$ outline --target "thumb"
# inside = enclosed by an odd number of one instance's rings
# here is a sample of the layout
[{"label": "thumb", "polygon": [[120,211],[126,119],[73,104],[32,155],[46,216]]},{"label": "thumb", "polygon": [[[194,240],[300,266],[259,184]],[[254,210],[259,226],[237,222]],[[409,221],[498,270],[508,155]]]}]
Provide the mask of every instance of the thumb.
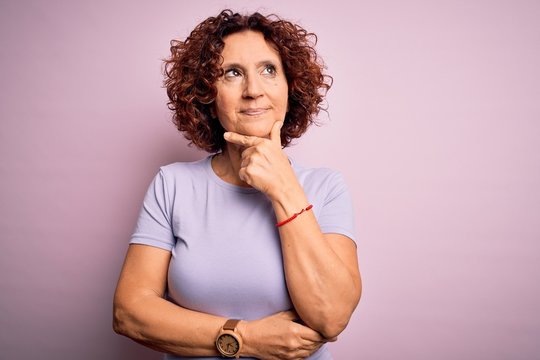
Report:
[{"label": "thumb", "polygon": [[274,123],[270,133],[270,140],[275,143],[279,145],[281,148],[281,129],[283,125],[283,121],[279,121],[279,120]]}]

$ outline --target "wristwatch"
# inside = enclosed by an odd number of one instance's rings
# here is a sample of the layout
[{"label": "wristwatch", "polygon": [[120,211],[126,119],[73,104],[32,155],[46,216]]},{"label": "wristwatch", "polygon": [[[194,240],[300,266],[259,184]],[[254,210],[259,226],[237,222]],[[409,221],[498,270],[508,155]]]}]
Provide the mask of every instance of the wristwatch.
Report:
[{"label": "wristwatch", "polygon": [[236,326],[242,320],[234,319],[228,319],[225,323],[221,329],[216,339],[216,346],[218,350],[223,357],[234,358],[234,357],[239,358],[239,354],[242,347],[242,340],[240,334],[236,330]]}]

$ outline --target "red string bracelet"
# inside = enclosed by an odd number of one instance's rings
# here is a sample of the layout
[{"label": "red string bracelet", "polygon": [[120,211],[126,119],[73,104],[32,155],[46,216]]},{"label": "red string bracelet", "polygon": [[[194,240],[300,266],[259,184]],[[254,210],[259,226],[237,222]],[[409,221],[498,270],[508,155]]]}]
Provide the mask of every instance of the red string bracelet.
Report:
[{"label": "red string bracelet", "polygon": [[275,224],[276,227],[280,227],[290,222],[296,218],[299,215],[306,211],[310,211],[308,210],[312,209],[313,205],[310,204],[310,205],[300,211],[301,212],[296,213],[289,218]]}]

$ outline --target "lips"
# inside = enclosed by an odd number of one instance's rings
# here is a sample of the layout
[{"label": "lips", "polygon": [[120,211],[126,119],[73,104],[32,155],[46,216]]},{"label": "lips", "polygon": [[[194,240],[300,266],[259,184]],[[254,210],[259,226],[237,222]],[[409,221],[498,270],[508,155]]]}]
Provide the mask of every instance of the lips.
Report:
[{"label": "lips", "polygon": [[254,116],[261,115],[265,113],[270,109],[268,108],[248,108],[250,109],[245,109],[240,111],[242,114],[250,116]]}]

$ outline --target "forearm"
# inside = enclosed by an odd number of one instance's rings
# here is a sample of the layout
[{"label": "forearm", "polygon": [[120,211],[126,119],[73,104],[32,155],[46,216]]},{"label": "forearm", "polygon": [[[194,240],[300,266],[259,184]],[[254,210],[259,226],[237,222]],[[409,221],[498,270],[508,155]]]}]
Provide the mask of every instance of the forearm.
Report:
[{"label": "forearm", "polygon": [[[298,216],[292,221],[279,228],[287,285],[293,303],[298,314],[307,325],[328,337],[333,337],[340,333],[346,326],[352,313],[358,302],[360,293],[360,286],[359,281],[336,253],[320,230],[318,223],[312,211],[307,211]],[[308,205],[307,199],[299,185],[298,188],[287,189],[287,194],[272,201],[278,222],[288,218]]]},{"label": "forearm", "polygon": [[[220,356],[214,343],[217,334],[225,322],[224,318],[190,310],[180,307],[157,296],[148,295],[146,299],[142,299],[131,305],[122,304],[121,298],[115,302],[114,327],[115,331],[155,350],[181,356],[193,357]],[[293,321],[297,316],[292,310],[275,314],[258,320],[248,321],[241,321],[237,326],[238,333],[243,340],[243,345],[239,355],[243,357],[252,357],[273,360],[288,358],[292,356],[304,358],[309,356],[327,341],[319,334],[308,327],[299,324]],[[153,310],[147,312],[148,307]]]},{"label": "forearm", "polygon": [[155,350],[182,356],[219,356],[214,343],[217,334],[226,319],[224,318],[186,309],[153,294],[148,294],[133,300],[123,301],[122,297],[115,299],[114,314],[114,330],[118,333],[126,336]]}]

